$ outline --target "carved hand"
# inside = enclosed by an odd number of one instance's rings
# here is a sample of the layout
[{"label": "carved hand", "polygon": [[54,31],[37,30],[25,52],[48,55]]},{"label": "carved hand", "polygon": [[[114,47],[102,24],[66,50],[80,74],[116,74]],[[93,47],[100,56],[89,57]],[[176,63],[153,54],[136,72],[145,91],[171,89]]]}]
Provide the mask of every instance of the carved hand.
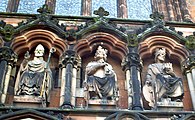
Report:
[{"label": "carved hand", "polygon": [[174,76],[175,76],[175,74],[173,70],[172,63],[165,63],[163,67],[164,72],[169,75]]}]

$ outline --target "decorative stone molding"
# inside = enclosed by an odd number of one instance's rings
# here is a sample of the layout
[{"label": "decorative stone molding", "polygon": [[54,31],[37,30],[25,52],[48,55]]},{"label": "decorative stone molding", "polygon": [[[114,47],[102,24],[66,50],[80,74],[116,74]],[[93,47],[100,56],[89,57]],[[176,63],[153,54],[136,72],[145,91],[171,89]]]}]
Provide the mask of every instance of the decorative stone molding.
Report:
[{"label": "decorative stone molding", "polygon": [[41,29],[36,29],[27,32],[19,36],[15,37],[11,45],[12,49],[18,54],[24,53],[23,52],[25,48],[25,50],[29,50],[38,44],[36,43],[39,42],[43,44],[49,49],[52,47],[55,47],[56,49],[56,54],[59,56],[63,54],[63,53],[67,48],[67,44],[64,40],[60,38],[55,34],[49,31]]},{"label": "decorative stone molding", "polygon": [[108,120],[115,119],[117,120],[126,119],[141,120],[141,119],[148,120],[150,119],[146,116],[140,113],[134,112],[117,112],[113,114],[105,118],[107,119],[104,120]]},{"label": "decorative stone molding", "polygon": [[125,56],[126,55],[128,50],[125,42],[122,41],[118,38],[110,33],[100,32],[94,32],[96,33],[91,33],[84,38],[79,40],[77,44],[76,44],[74,48],[78,55],[82,56],[81,57],[86,54],[90,53],[99,45],[101,45],[108,49],[109,53],[113,56],[115,56],[121,60],[122,62],[122,60]]},{"label": "decorative stone molding", "polygon": [[161,36],[163,35],[171,38],[176,40],[177,41],[179,42],[177,43],[183,43],[181,44],[185,43],[186,39],[182,36],[181,32],[176,32],[173,27],[167,28],[165,25],[165,23],[163,19],[164,17],[161,13],[157,12],[154,12],[154,13],[150,15],[151,19],[153,19],[153,22],[152,20],[149,26],[147,26],[147,27],[142,33],[138,34],[138,38],[137,38],[139,42],[144,41],[144,40],[152,35],[152,37],[155,33],[155,35],[159,35]]},{"label": "decorative stone molding", "polygon": [[65,52],[64,53],[60,58],[61,58],[60,62],[62,67],[64,65],[65,66],[70,63],[70,64],[75,65],[77,65],[78,61],[79,63],[78,58],[75,51],[71,50],[68,50]]},{"label": "decorative stone molding", "polygon": [[185,60],[189,54],[189,53],[186,49],[182,44],[180,44],[172,38],[168,36],[156,35],[154,36],[152,36],[147,38],[142,42],[140,42],[139,47],[139,54],[142,59],[144,59],[152,56],[153,51],[155,51],[155,48],[158,47],[162,47],[166,48],[168,56],[172,56],[173,59],[176,59],[181,62],[185,61]]},{"label": "decorative stone molding", "polygon": [[190,70],[195,68],[195,56],[190,56],[181,64],[183,65],[182,68],[184,74],[185,74],[190,71]]},{"label": "decorative stone molding", "polygon": [[99,9],[94,11],[94,15],[95,14],[99,16],[93,19],[95,20],[91,23],[90,24],[86,24],[86,26],[84,26],[80,27],[82,26],[78,27],[83,29],[78,29],[80,30],[76,33],[77,35],[77,39],[82,39],[82,37],[95,32],[103,32],[112,34],[119,38],[121,41],[125,41],[125,43],[127,39],[127,35],[121,31],[120,32],[121,28],[116,28],[118,27],[110,22],[108,21],[110,20],[104,17],[105,16],[109,15],[109,12],[105,11],[104,8],[100,7]]}]

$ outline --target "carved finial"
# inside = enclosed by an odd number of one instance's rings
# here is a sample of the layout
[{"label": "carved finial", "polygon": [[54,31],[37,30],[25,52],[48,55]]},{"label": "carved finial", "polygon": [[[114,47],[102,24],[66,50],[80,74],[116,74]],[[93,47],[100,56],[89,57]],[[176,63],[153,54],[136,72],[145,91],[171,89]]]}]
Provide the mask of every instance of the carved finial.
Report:
[{"label": "carved finial", "polygon": [[102,7],[99,7],[99,9],[94,11],[95,16],[96,15],[99,15],[101,17],[110,15],[109,14],[109,12],[108,11],[104,11],[106,10]]},{"label": "carved finial", "polygon": [[163,14],[156,11],[155,13],[154,11],[154,13],[150,15],[150,18],[154,20],[160,20],[164,19],[164,15]]},{"label": "carved finial", "polygon": [[46,13],[51,14],[52,12],[49,8],[47,4],[44,4],[43,6],[38,9],[37,8],[37,12],[42,13]]},{"label": "carved finial", "polygon": [[154,20],[153,23],[155,25],[164,25],[163,18],[164,20],[164,15],[163,14],[156,11],[155,13],[154,11],[154,13],[150,15],[150,18]]}]

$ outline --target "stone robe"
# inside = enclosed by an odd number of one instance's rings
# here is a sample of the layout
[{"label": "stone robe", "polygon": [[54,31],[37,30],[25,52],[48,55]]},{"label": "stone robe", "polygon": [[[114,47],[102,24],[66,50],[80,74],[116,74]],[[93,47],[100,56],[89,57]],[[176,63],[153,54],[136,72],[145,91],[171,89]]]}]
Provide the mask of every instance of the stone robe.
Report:
[{"label": "stone robe", "polygon": [[40,96],[41,91],[43,83],[44,76],[45,74],[45,80],[46,78],[45,84],[46,82],[45,87],[43,95],[44,99],[48,95],[51,88],[51,84],[52,74],[51,70],[49,68],[46,72],[44,69],[45,69],[46,62],[42,60],[31,60],[33,61],[29,61],[24,69],[20,69],[17,79],[18,84],[15,89],[16,89],[16,95],[27,95],[36,96]]},{"label": "stone robe", "polygon": [[163,65],[166,63],[156,63],[148,66],[148,69],[146,77],[146,82],[143,88],[143,94],[145,98],[149,103],[149,106],[154,107],[155,101],[157,102],[160,101],[161,98],[171,98],[172,101],[181,100],[182,100],[184,92],[183,89],[182,79],[178,77],[174,77],[165,73],[164,73],[163,69]]},{"label": "stone robe", "polygon": [[86,66],[87,77],[85,78],[87,79],[85,83],[84,82],[84,87],[86,94],[85,98],[88,99],[112,99],[116,94],[116,76],[114,71],[113,70],[111,65],[107,63],[106,64],[105,66],[101,66],[101,63],[99,63],[95,61],[91,62]]}]

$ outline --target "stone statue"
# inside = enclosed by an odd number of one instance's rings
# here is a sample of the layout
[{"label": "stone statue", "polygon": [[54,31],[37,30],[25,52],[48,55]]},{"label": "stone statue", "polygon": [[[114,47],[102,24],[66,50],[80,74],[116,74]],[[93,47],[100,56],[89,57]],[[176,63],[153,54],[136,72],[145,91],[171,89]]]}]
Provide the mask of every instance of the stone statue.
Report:
[{"label": "stone statue", "polygon": [[86,81],[84,82],[85,98],[85,99],[89,100],[87,99],[114,99],[115,96],[116,98],[117,88],[117,80],[115,72],[113,70],[112,66],[108,63],[106,62],[107,56],[107,50],[103,48],[101,47],[103,46],[98,46],[98,47],[95,54],[95,61],[89,62],[87,66],[86,67]]},{"label": "stone statue", "polygon": [[143,94],[146,100],[147,101],[149,102],[149,106],[153,108],[154,108],[156,103],[159,102],[160,102],[164,99],[168,99],[171,101],[182,101],[184,92],[183,90],[182,79],[176,76],[173,70],[172,63],[165,63],[165,60],[166,52],[165,48],[157,48],[155,52],[155,62],[157,63],[151,64],[148,67],[145,84],[143,87]]},{"label": "stone statue", "polygon": [[[34,59],[30,61],[27,61],[28,58],[30,58],[28,51],[25,56],[26,59],[25,59],[21,65],[20,70],[19,70],[16,82],[15,91],[15,95],[20,96],[35,96],[43,98],[44,100],[48,100],[49,94],[49,92],[51,88],[52,73],[49,67],[47,68],[48,63],[43,60],[44,52],[44,48],[40,43],[36,48],[34,52]],[[25,63],[26,61],[26,65]]]}]

